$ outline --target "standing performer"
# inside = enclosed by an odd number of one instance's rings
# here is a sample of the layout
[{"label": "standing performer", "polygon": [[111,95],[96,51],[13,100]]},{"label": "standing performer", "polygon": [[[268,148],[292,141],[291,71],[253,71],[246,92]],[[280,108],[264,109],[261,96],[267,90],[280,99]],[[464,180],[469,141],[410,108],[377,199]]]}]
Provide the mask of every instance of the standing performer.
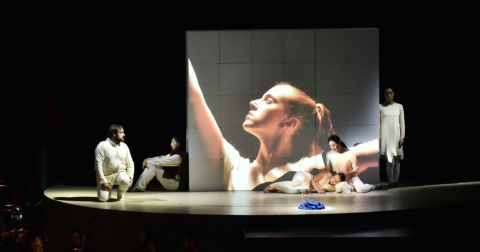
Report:
[{"label": "standing performer", "polygon": [[398,182],[400,171],[400,160],[403,159],[403,146],[405,138],[405,125],[404,110],[401,104],[394,102],[394,91],[390,88],[386,88],[384,93],[385,103],[379,105],[380,117],[380,152],[381,156],[387,159],[386,172],[389,183],[392,187],[396,186]]}]

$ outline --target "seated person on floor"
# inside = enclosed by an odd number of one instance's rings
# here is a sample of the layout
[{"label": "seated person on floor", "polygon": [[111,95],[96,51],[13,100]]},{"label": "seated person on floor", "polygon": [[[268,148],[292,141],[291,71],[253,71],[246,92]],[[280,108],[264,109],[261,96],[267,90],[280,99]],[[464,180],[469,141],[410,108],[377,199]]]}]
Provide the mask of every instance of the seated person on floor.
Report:
[{"label": "seated person on floor", "polygon": [[327,153],[327,160],[326,169],[322,171],[314,177],[312,174],[302,171],[296,172],[291,181],[286,181],[276,182],[271,184],[265,188],[264,192],[302,193],[315,192],[322,193],[334,191],[338,193],[344,192],[347,193],[354,191],[362,193],[368,192],[375,189],[375,185],[365,184],[363,183],[358,176],[358,166],[355,153],[348,148],[340,139],[337,135],[333,135],[328,138],[328,141],[331,151]]},{"label": "seated person on floor", "polygon": [[148,184],[155,177],[167,191],[174,191],[178,190],[180,182],[179,170],[184,154],[180,151],[181,143],[177,137],[173,137],[170,143],[172,150],[169,154],[156,157],[150,158],[145,159],[142,166],[144,170],[143,171],[134,187],[131,191],[134,192],[144,192]]},{"label": "seated person on floor", "polygon": [[[357,192],[363,193],[371,191],[375,189],[375,186],[370,184],[364,184],[358,176],[359,170],[358,171],[359,166],[358,165],[356,156],[354,152],[348,149],[348,148],[340,139],[337,135],[331,135],[328,139],[328,143],[331,149],[326,156],[327,161],[326,168],[329,171],[333,171],[334,174],[340,173],[344,173],[346,177],[348,184],[352,185],[354,190]],[[347,189],[345,192],[349,192]]]}]

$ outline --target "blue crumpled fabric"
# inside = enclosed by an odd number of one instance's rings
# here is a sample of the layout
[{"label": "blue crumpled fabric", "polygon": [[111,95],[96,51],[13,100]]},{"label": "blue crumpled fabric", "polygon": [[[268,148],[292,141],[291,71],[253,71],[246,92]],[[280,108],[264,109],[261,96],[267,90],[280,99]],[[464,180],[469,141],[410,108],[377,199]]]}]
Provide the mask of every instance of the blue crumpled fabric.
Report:
[{"label": "blue crumpled fabric", "polygon": [[325,208],[325,206],[320,202],[315,202],[310,200],[306,200],[306,202],[302,203],[298,208],[298,209],[309,210],[320,210]]}]

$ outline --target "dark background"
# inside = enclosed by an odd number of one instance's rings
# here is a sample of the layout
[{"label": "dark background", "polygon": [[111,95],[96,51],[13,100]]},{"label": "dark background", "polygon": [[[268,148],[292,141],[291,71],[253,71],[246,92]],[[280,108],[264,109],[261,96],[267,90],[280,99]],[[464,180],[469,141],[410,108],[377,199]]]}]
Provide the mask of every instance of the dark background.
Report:
[{"label": "dark background", "polygon": [[121,123],[126,133],[125,141],[129,146],[136,166],[135,179],[139,176],[143,158],[169,153],[171,136],[178,135],[184,142],[186,137],[186,84],[185,31],[201,29],[273,29],[378,27],[380,32],[380,92],[386,86],[394,87],[397,102],[404,104],[406,124],[405,159],[402,164],[400,181],[407,185],[445,183],[480,180],[480,172],[476,165],[475,91],[476,81],[469,79],[470,73],[476,70],[476,43],[473,38],[475,33],[467,19],[452,20],[441,17],[426,17],[421,13],[407,15],[408,19],[389,18],[370,21],[319,18],[309,20],[287,19],[247,20],[243,19],[203,20],[187,21],[181,18],[128,19],[124,21],[107,18],[92,19],[88,16],[53,18],[47,16],[37,19],[17,19],[7,23],[4,35],[4,77],[0,92],[2,127],[2,165],[0,178],[8,184],[11,191],[26,199],[31,191],[40,192],[49,186],[60,183],[76,185],[95,185],[93,162],[95,146],[106,137],[106,130],[111,123]]}]

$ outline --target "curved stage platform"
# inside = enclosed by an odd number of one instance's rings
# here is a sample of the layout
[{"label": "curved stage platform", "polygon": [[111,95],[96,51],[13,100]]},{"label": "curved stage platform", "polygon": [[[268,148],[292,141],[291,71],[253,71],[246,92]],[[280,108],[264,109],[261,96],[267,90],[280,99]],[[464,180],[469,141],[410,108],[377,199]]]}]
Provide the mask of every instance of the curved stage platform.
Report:
[{"label": "curved stage platform", "polygon": [[[47,199],[45,218],[47,223],[46,232],[51,242],[60,242],[69,231],[78,230],[88,234],[91,243],[104,249],[120,246],[111,251],[129,251],[138,232],[145,231],[152,234],[159,240],[177,239],[188,234],[210,251],[237,251],[250,251],[267,241],[277,240],[276,245],[291,239],[307,239],[349,237],[432,237],[441,236],[446,227],[458,229],[463,221],[478,224],[478,218],[470,219],[479,211],[480,193],[480,182],[461,183],[395,188],[364,193],[339,194],[335,193],[317,194],[295,194],[265,193],[257,191],[219,192],[172,192],[150,191],[139,193],[126,193],[124,201],[116,201],[114,191],[112,200],[105,202],[98,202],[95,187],[64,186],[60,185],[48,188],[44,193]],[[322,202],[326,208],[322,210],[302,210],[297,207],[307,200]],[[122,246],[97,237],[111,235],[126,242]]]},{"label": "curved stage platform", "polygon": [[[46,197],[57,202],[82,207],[86,207],[107,210],[125,211],[147,213],[180,214],[211,215],[238,215],[242,216],[257,215],[294,215],[317,214],[352,214],[404,210],[446,205],[464,200],[480,197],[480,193],[473,195],[472,190],[480,190],[480,182],[396,188],[387,190],[380,190],[364,193],[339,194],[335,193],[317,194],[299,194],[265,193],[257,191],[217,192],[166,192],[152,191],[131,193],[127,192],[123,201],[116,201],[116,190],[114,189],[112,199],[108,202],[98,202],[95,187],[56,186],[49,188],[44,192]],[[307,200],[321,202],[327,207],[323,210],[299,210],[298,206]]]}]

